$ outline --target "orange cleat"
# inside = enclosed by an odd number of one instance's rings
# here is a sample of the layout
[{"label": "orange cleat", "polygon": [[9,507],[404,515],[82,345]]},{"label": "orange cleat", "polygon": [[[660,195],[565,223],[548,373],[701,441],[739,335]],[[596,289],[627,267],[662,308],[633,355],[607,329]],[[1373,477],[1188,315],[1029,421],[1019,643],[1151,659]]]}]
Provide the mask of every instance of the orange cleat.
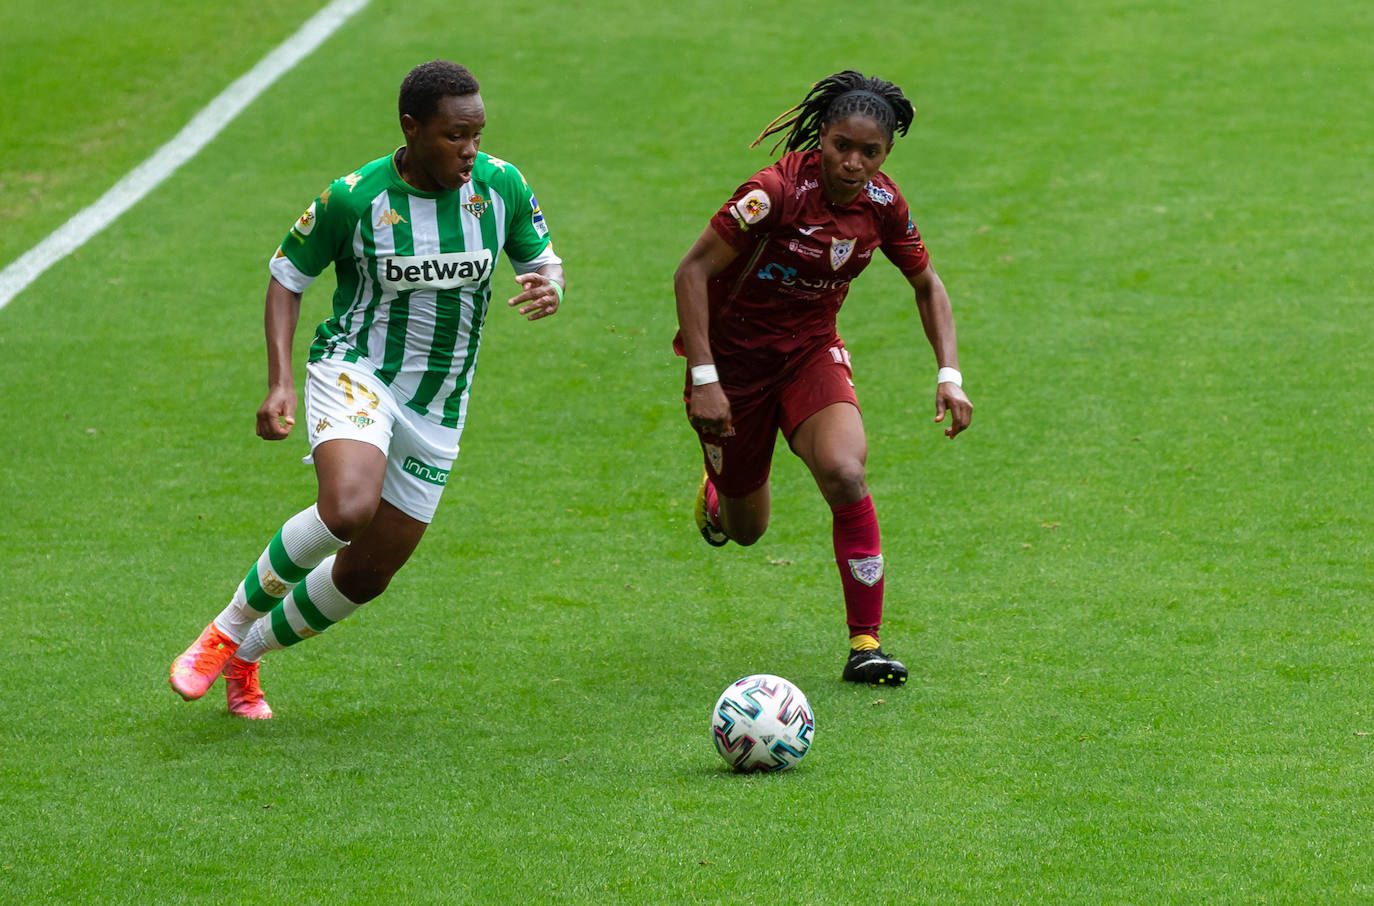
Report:
[{"label": "orange cleat", "polygon": [[265,699],[259,684],[259,662],[249,662],[233,657],[224,669],[229,713],[233,716],[251,719],[270,719],[274,714]]},{"label": "orange cleat", "polygon": [[189,648],[174,660],[170,669],[169,684],[187,702],[203,697],[239,646],[216,627],[212,621]]}]

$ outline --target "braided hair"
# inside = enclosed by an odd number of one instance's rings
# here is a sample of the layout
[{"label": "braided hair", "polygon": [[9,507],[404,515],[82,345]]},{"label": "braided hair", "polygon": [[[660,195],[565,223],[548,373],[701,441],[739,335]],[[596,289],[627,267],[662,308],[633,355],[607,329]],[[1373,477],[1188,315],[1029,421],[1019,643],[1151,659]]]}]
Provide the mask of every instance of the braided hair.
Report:
[{"label": "braided hair", "polygon": [[870,117],[886,132],[889,141],[897,134],[906,135],[914,116],[913,106],[900,89],[892,83],[851,70],[847,70],[829,76],[815,83],[802,102],[779,115],[763,130],[749,147],[756,147],[769,136],[785,132],[769,153],[775,153],[780,145],[788,152],[819,148],[820,127],[856,114]]}]

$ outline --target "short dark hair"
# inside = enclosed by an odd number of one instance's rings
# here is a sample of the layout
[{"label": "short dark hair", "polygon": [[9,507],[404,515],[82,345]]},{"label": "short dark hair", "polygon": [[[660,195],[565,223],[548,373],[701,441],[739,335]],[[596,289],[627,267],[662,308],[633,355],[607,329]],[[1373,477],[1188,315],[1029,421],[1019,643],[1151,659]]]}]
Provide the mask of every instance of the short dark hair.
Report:
[{"label": "short dark hair", "polygon": [[875,120],[891,141],[897,133],[906,134],[914,117],[913,106],[900,89],[892,83],[851,70],[829,76],[814,84],[802,102],[775,118],[750,146],[755,147],[770,135],[785,133],[773,150],[782,145],[789,151],[819,148],[819,127],[856,114],[867,116]]},{"label": "short dark hair", "polygon": [[459,64],[442,60],[436,60],[416,66],[407,74],[400,87],[398,107],[400,115],[408,115],[422,123],[428,120],[435,112],[441,99],[448,96],[467,96],[479,93],[479,84],[471,72]]}]

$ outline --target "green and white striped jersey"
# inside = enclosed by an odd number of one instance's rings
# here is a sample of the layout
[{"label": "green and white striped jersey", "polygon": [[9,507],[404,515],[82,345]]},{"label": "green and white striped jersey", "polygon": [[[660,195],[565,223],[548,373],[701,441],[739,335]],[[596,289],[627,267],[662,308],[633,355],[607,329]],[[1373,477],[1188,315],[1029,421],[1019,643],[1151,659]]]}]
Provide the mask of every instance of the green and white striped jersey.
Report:
[{"label": "green and white striped jersey", "polygon": [[309,353],[310,362],[332,357],[366,364],[405,406],[451,428],[463,424],[482,328],[491,295],[491,275],[503,249],[519,274],[559,260],[550,247],[549,230],[529,185],[513,165],[479,151],[470,181],[457,190],[432,193],[416,190],[401,179],[391,154],[335,181],[321,193],[291,229],[270,262],[271,274],[288,289],[301,293],[333,262],[337,279],[332,316],[319,326]]}]

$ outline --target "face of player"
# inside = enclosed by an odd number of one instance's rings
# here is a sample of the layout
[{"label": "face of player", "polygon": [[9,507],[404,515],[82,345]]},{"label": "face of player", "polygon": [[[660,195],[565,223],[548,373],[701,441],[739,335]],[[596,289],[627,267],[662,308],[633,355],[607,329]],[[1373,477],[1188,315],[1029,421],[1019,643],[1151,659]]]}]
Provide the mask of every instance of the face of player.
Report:
[{"label": "face of player", "polygon": [[819,131],[820,147],[822,154],[822,176],[823,188],[828,199],[836,204],[847,204],[855,200],[866,184],[876,175],[892,149],[892,142],[878,123],[869,117],[857,114],[821,126]]},{"label": "face of player", "polygon": [[406,138],[406,148],[402,166],[402,176],[413,188],[431,192],[456,190],[469,181],[485,124],[485,109],[480,95],[446,96],[441,99],[435,112],[423,123],[406,114],[401,117],[401,126]]}]

